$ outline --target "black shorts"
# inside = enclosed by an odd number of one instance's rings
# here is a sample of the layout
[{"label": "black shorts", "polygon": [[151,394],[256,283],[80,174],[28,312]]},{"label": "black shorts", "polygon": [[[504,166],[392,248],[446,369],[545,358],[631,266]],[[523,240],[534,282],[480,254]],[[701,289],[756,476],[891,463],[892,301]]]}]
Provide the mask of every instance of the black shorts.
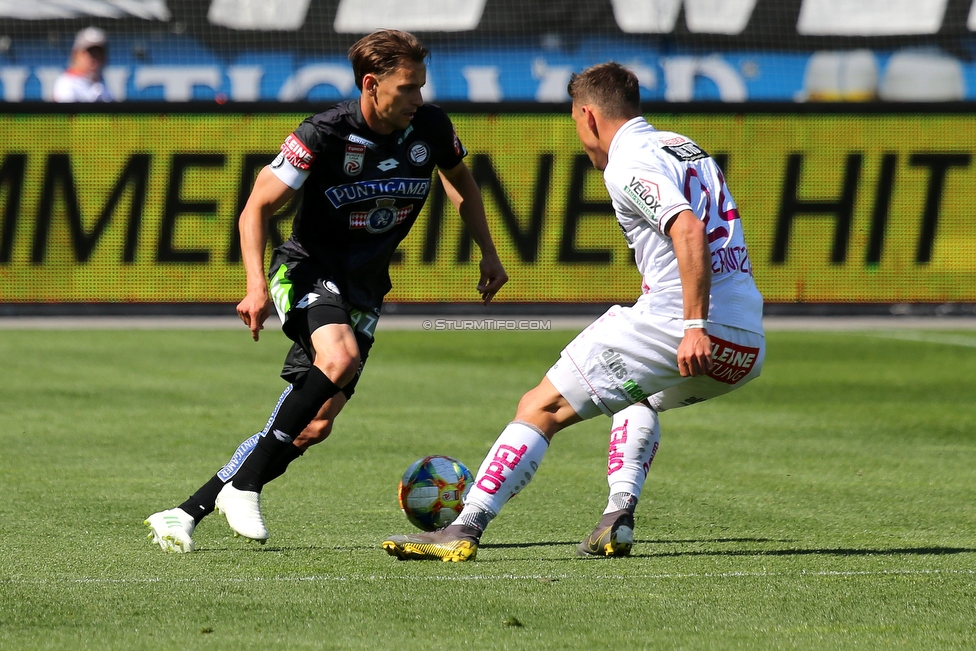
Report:
[{"label": "black shorts", "polygon": [[374,332],[379,316],[379,309],[364,310],[353,307],[343,299],[335,282],[308,258],[296,256],[277,249],[273,256],[269,275],[271,296],[283,324],[281,329],[294,343],[286,356],[281,375],[287,382],[294,382],[311,368],[314,355],[310,334],[323,325],[342,323],[352,327],[359,348],[360,364],[356,374],[342,389],[348,400],[352,395],[362,372],[374,339]]}]

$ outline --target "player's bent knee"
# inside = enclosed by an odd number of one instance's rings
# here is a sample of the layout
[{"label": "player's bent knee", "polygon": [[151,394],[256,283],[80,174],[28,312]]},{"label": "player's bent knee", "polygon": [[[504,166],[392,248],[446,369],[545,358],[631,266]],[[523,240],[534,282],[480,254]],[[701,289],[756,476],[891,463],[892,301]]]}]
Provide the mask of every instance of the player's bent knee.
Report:
[{"label": "player's bent knee", "polygon": [[359,355],[336,354],[324,359],[316,358],[314,364],[318,368],[335,384],[341,388],[347,384],[352,380],[359,368],[360,363],[360,359]]},{"label": "player's bent knee", "polygon": [[528,423],[540,429],[549,440],[558,432],[566,427],[582,420],[571,405],[548,380],[544,379],[537,387],[524,394],[518,405],[515,420]]},{"label": "player's bent knee", "polygon": [[536,387],[523,395],[518,404],[517,409],[518,414],[534,412],[545,412],[550,405],[550,401]]}]

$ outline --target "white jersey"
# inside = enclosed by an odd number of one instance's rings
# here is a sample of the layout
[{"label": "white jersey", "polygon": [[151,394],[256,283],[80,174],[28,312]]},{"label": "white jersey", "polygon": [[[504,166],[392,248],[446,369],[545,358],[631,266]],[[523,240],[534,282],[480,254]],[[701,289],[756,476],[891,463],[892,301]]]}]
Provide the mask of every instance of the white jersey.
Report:
[{"label": "white jersey", "polygon": [[677,261],[672,241],[664,232],[681,211],[690,210],[704,222],[711,252],[712,274],[708,321],[757,333],[762,333],[762,298],[755,284],[737,207],[717,163],[692,141],[678,134],[656,130],[641,117],[636,117],[621,127],[611,142],[604,178],[616,215],[643,279],[643,290],[651,312],[674,318],[683,318],[683,298]]},{"label": "white jersey", "polygon": [[80,102],[111,102],[114,98],[102,82],[95,82],[86,77],[68,72],[64,72],[56,78],[52,97],[55,102],[63,103]]}]

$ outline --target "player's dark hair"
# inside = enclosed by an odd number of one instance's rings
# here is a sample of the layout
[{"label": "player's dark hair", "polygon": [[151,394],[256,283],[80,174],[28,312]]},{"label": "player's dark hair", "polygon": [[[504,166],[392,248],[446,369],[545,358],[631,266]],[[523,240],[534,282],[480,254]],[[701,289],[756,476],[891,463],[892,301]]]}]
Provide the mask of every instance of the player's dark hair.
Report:
[{"label": "player's dark hair", "polygon": [[608,62],[590,67],[578,74],[573,74],[568,85],[569,96],[577,103],[595,105],[609,119],[629,119],[640,115],[640,95],[639,82],[635,74],[617,62]]},{"label": "player's dark hair", "polygon": [[361,90],[364,76],[371,73],[381,77],[396,71],[405,60],[421,63],[425,62],[429,54],[428,49],[412,34],[398,30],[380,30],[363,37],[348,50],[348,58],[352,65],[357,88]]}]

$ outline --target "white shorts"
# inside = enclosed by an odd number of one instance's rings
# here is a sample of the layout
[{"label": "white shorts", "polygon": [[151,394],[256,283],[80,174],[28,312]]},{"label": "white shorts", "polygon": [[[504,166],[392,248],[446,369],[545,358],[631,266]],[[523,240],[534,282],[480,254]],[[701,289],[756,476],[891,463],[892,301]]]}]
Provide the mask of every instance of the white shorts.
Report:
[{"label": "white shorts", "polygon": [[562,351],[559,361],[545,375],[582,418],[590,418],[602,413],[610,415],[645,399],[658,412],[697,403],[735,390],[759,376],[765,356],[765,340],[762,334],[711,323],[706,324],[713,347],[713,367],[707,375],[682,378],[677,367],[677,349],[683,337],[683,320],[652,314],[646,311],[642,300],[632,307],[614,306],[584,330]]}]

